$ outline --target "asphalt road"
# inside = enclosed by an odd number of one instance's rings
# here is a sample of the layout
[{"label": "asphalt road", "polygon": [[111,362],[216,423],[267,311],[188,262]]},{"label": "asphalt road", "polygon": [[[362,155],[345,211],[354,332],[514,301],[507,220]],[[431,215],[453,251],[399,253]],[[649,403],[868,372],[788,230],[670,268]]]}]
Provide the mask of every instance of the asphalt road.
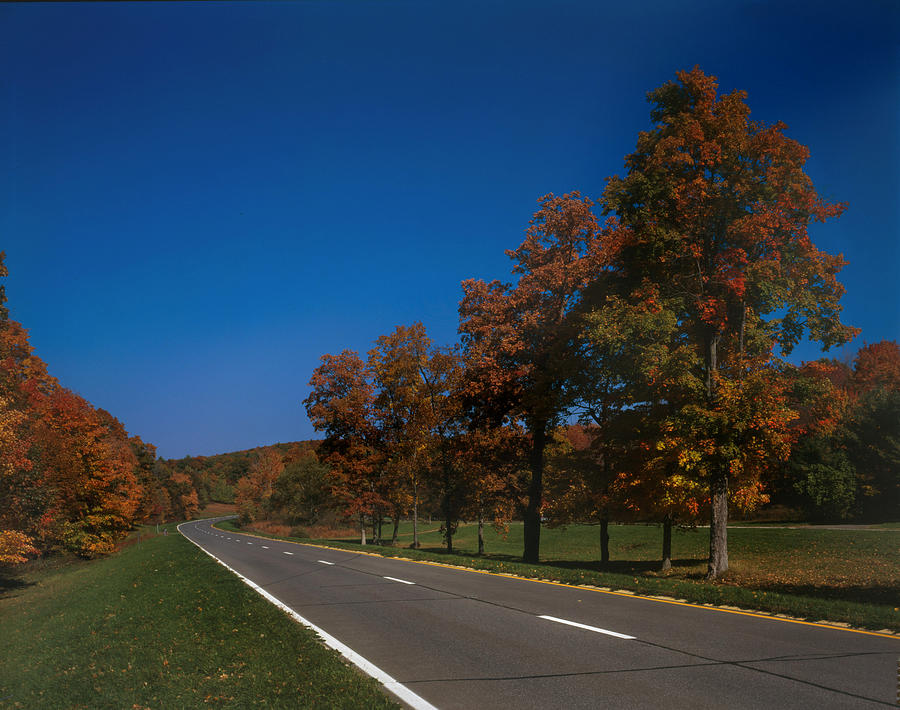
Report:
[{"label": "asphalt road", "polygon": [[215,529],[209,520],[184,524],[179,529],[189,539],[438,708],[592,708],[795,708],[799,709],[896,707],[900,639],[588,590],[259,538]]}]

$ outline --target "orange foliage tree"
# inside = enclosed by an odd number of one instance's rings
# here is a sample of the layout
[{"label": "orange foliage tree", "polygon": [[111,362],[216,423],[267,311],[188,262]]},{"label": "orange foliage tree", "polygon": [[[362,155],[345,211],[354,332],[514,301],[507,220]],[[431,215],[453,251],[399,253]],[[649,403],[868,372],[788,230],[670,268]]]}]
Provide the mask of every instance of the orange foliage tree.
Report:
[{"label": "orange foliage tree", "polygon": [[852,387],[856,394],[864,394],[878,388],[896,391],[900,391],[900,347],[896,341],[881,341],[876,343],[864,345],[857,353],[853,365]]},{"label": "orange foliage tree", "polygon": [[369,354],[368,363],[373,379],[375,412],[381,432],[389,480],[385,497],[391,501],[394,530],[392,541],[396,542],[400,516],[411,509],[413,513],[413,546],[418,548],[418,511],[423,486],[432,481],[440,494],[445,515],[445,536],[452,547],[452,515],[448,515],[450,490],[446,484],[452,473],[452,463],[448,448],[457,414],[460,361],[457,353],[434,346],[421,322],[410,326],[398,326],[393,333],[379,337],[374,348]]},{"label": "orange foliage tree", "polygon": [[527,440],[523,430],[513,422],[497,426],[475,426],[460,432],[453,438],[454,468],[458,476],[458,509],[460,514],[476,521],[478,554],[485,553],[484,523],[489,521],[496,531],[505,533],[509,522],[520,507]]},{"label": "orange foliage tree", "polygon": [[285,467],[283,457],[274,448],[264,448],[258,454],[247,475],[237,481],[235,500],[239,510],[241,522],[247,523],[266,517],[271,509],[271,500],[275,484]]},{"label": "orange foliage tree", "polygon": [[479,406],[508,414],[523,422],[530,439],[528,499],[524,516],[524,561],[537,562],[539,558],[544,456],[549,431],[559,422],[569,408],[566,384],[571,363],[569,351],[579,323],[572,316],[583,290],[597,269],[598,258],[596,250],[599,227],[591,210],[592,202],[576,192],[560,197],[548,195],[539,200],[540,208],[531,220],[524,242],[515,250],[506,253],[515,261],[513,273],[519,278],[515,285],[475,280],[463,281],[464,296],[459,306],[461,335],[470,374],[468,398],[480,401]]},{"label": "orange foliage tree", "polygon": [[61,387],[36,402],[38,417],[33,426],[35,446],[38,450],[43,484],[52,493],[52,502],[46,513],[41,535],[45,540],[59,540],[66,548],[87,556],[112,552],[117,540],[125,534],[136,520],[142,493],[135,474],[137,462],[121,423],[103,410],[96,410],[82,398]]},{"label": "orange foliage tree", "polygon": [[338,355],[324,355],[310,380],[311,393],[303,402],[315,430],[325,432],[325,439],[317,453],[330,467],[332,493],[348,518],[355,518],[360,526],[361,544],[366,542],[365,528],[367,520],[374,520],[378,513],[389,506],[379,482],[385,460],[375,413],[375,395],[369,368],[356,352],[345,350]]},{"label": "orange foliage tree", "polygon": [[[108,413],[91,405],[83,398],[60,385],[47,371],[45,363],[33,352],[26,329],[11,319],[5,304],[5,291],[0,285],[0,563],[19,563],[35,552],[67,549],[88,557],[113,551],[115,544],[145,513],[141,505],[144,489],[137,477],[138,459],[122,424]],[[8,274],[0,252],[0,277]]]}]

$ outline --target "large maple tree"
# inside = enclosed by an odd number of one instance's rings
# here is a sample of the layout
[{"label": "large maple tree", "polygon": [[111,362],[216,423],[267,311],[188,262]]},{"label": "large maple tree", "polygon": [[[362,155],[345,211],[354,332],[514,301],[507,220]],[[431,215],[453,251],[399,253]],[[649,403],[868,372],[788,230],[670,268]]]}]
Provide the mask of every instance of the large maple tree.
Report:
[{"label": "large maple tree", "polygon": [[[769,456],[783,456],[788,415],[779,396],[753,402],[749,397],[768,392],[765,382],[777,379],[778,365],[774,346],[787,355],[804,334],[826,348],[849,341],[855,331],[839,322],[841,288],[836,277],[845,261],[817,249],[809,237],[809,224],[838,216],[846,206],[821,199],[803,168],[810,151],[786,135],[784,123],[768,125],[752,120],[742,90],[719,96],[717,80],[695,67],[650,93],[652,130],[640,133],[635,151],[626,158],[626,175],[610,178],[604,193],[604,210],[615,215],[620,223],[603,238],[606,269],[618,275],[621,292],[627,299],[652,289],[676,318],[681,339],[694,349],[696,360],[689,373],[696,381],[696,396],[670,421],[669,443],[682,448],[677,459],[694,474],[705,478],[711,497],[709,578],[716,577],[728,568],[726,532],[730,478],[758,466]],[[747,448],[752,448],[756,463],[747,462]]]}]

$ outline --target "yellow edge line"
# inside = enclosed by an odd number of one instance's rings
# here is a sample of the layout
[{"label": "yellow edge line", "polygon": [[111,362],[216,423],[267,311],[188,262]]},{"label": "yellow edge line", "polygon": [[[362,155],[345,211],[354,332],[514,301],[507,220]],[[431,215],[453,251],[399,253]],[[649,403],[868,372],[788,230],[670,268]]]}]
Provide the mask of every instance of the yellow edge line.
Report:
[{"label": "yellow edge line", "polygon": [[291,544],[391,559],[399,559],[408,562],[513,579],[629,598],[719,612],[746,616],[768,620],[797,624],[832,630],[849,632],[896,640],[900,640],[897,635],[864,630],[836,625],[824,624],[762,613],[727,609],[719,607],[647,596],[635,593],[625,593],[593,587],[525,577],[509,573],[502,573],[425,560],[420,560],[371,552],[332,547],[325,545],[298,542],[281,538],[272,538],[240,531],[241,534],[266,540],[275,540]]}]

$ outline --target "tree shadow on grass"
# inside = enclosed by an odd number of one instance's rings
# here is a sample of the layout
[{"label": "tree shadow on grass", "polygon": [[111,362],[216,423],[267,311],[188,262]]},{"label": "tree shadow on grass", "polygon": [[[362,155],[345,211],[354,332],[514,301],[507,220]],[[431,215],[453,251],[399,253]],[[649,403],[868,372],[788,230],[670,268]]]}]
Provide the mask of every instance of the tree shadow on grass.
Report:
[{"label": "tree shadow on grass", "polygon": [[[570,570],[631,575],[642,575],[659,572],[661,567],[661,560],[612,560],[606,563],[598,561],[560,561],[545,561],[542,565]],[[706,563],[706,559],[694,558],[671,559],[672,570],[695,568]],[[678,577],[691,578],[703,575],[698,574],[679,574]]]},{"label": "tree shadow on grass", "polygon": [[865,604],[873,604],[894,606],[900,596],[900,587],[896,585],[881,584],[861,585],[845,585],[779,584],[754,583],[741,585],[745,588],[763,592],[793,595],[831,601],[847,601]]},{"label": "tree shadow on grass", "polygon": [[[542,567],[597,573],[610,573],[637,576],[660,572],[661,560],[656,560],[612,560],[606,563],[586,560],[543,560],[538,564]],[[519,554],[487,553],[481,556],[469,550],[455,550],[448,552],[445,547],[423,545],[418,548],[419,552],[438,557],[453,558],[467,557],[484,561],[527,566]],[[673,570],[685,570],[706,565],[706,558],[678,558],[671,561]],[[407,546],[393,546],[389,544],[377,545],[371,544],[366,546],[376,550],[407,549]],[[703,572],[688,573],[682,572],[676,576],[687,579],[702,578]],[[331,540],[330,542],[347,542],[347,540]]]},{"label": "tree shadow on grass", "polygon": [[34,586],[34,582],[25,581],[13,572],[7,569],[0,568],[0,599],[6,598],[10,596],[15,592]]}]

